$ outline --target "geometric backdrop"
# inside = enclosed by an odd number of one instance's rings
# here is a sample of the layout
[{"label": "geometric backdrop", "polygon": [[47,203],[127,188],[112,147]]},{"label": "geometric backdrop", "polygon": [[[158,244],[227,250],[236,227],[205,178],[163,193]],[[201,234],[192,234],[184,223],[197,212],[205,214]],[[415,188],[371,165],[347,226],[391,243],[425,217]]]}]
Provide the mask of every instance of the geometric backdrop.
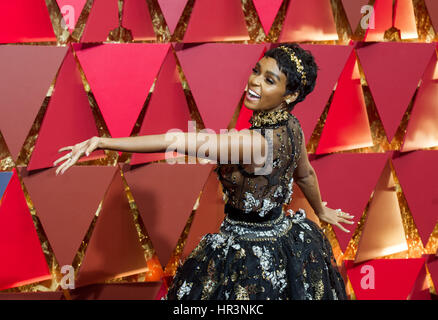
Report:
[{"label": "geometric backdrop", "polygon": [[[330,241],[350,299],[436,299],[438,284],[438,174],[434,169],[438,160],[438,6],[432,0],[365,0],[361,1],[327,0],[180,0],[25,0],[1,2],[0,10],[0,53],[0,273],[0,299],[158,299],[164,294],[178,264],[189,254],[204,233],[216,231],[223,217],[222,189],[210,163],[189,159],[197,165],[183,164],[172,166],[166,163],[164,154],[133,154],[100,149],[83,158],[63,175],[56,177],[52,162],[60,156],[58,148],[80,142],[93,136],[116,137],[164,133],[172,127],[190,131],[189,121],[194,121],[196,131],[207,127],[215,130],[248,127],[249,111],[242,105],[248,74],[265,50],[282,43],[297,42],[313,54],[320,69],[315,90],[292,111],[300,121],[311,163],[317,173],[323,201],[331,208],[340,208],[356,216],[348,234],[319,220],[296,184],[290,209],[305,209],[309,217],[320,225]],[[75,281],[75,289],[60,286],[70,265]]]}]

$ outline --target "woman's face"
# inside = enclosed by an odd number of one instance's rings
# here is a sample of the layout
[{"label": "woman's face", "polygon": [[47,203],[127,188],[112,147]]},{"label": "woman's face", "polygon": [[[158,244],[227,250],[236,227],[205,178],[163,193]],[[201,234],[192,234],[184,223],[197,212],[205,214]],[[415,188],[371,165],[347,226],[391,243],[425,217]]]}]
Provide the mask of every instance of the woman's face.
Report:
[{"label": "woman's face", "polygon": [[264,57],[258,61],[256,65],[253,69],[253,71],[248,80],[248,88],[244,103],[247,108],[253,110],[271,110],[280,109],[282,106],[282,102],[288,98],[292,101],[296,100],[297,95],[291,95],[285,96],[287,80],[287,78],[285,74],[279,70],[276,60],[270,57]]}]

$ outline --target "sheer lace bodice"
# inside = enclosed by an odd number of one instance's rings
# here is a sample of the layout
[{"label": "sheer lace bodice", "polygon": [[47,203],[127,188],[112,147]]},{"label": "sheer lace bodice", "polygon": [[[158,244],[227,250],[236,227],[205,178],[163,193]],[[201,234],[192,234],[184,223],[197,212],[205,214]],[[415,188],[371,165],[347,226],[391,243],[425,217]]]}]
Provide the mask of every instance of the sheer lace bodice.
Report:
[{"label": "sheer lace bodice", "polygon": [[261,217],[265,216],[273,208],[290,203],[292,194],[293,174],[299,158],[303,139],[303,133],[298,119],[286,110],[254,113],[250,120],[251,124],[250,130],[258,130],[265,138],[272,149],[267,153],[273,156],[265,162],[268,174],[256,174],[256,168],[254,164],[217,164],[215,170],[223,186],[224,200],[227,204],[246,213],[256,214]]}]

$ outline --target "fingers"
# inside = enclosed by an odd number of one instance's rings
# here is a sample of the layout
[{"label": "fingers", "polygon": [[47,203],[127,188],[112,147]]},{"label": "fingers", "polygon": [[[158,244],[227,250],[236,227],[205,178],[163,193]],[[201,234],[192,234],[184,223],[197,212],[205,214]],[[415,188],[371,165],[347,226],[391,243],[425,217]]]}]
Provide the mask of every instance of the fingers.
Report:
[{"label": "fingers", "polygon": [[95,147],[94,149],[94,145],[93,147],[92,145],[88,147],[85,151],[85,155],[88,156],[89,156],[90,153],[94,151]]},{"label": "fingers", "polygon": [[72,158],[67,161],[59,168],[58,169],[56,175],[59,171],[62,174],[69,168],[75,164],[79,157],[75,156],[77,157]]},{"label": "fingers", "polygon": [[[59,173],[63,174],[66,170],[75,164],[83,153],[84,153],[83,149],[85,145],[90,141],[86,140],[80,143],[79,143],[74,146],[67,146],[59,149],[58,152],[69,150],[72,150],[69,153],[57,159],[53,164],[55,166],[60,162],[64,160],[67,160],[62,165],[58,167],[56,171],[56,176]],[[88,156],[90,152],[91,152],[95,149],[90,146],[85,150],[86,155]],[[71,155],[74,154],[74,156]]]},{"label": "fingers", "polygon": [[340,224],[338,223],[340,222],[336,222],[335,225],[343,231],[349,233],[350,231],[345,228]]},{"label": "fingers", "polygon": [[76,162],[74,161],[70,161],[69,160],[68,165],[64,166],[66,167],[64,168],[59,172],[62,174]]},{"label": "fingers", "polygon": [[73,148],[73,146],[66,146],[68,147],[64,147],[58,150],[58,152],[69,150],[72,150]]},{"label": "fingers", "polygon": [[64,160],[69,158],[69,154],[67,154],[59,158],[53,163],[55,167],[56,165],[58,165],[56,164]]},{"label": "fingers", "polygon": [[349,213],[344,212],[340,209],[336,209],[335,211],[337,212],[337,216],[341,218],[345,218],[349,219],[354,218],[354,216],[349,214]]},{"label": "fingers", "polygon": [[340,217],[338,221],[339,222],[350,224],[354,224],[354,221],[348,220],[342,217]]},{"label": "fingers", "polygon": [[342,216],[338,216],[338,220],[335,225],[339,227],[342,230],[349,233],[350,231],[344,228],[339,222],[349,224],[351,225],[354,224],[354,221],[348,220],[353,218],[354,217],[346,213],[345,212]]},{"label": "fingers", "polygon": [[56,171],[56,175],[58,175],[58,174],[61,170],[67,166],[67,164],[71,162],[72,160],[71,158],[69,159],[60,166],[58,167]]},{"label": "fingers", "polygon": [[[60,162],[68,158],[69,158],[69,154],[67,154],[57,159],[53,164],[55,166]],[[65,146],[67,147],[63,147],[58,150],[58,153],[62,151],[73,150],[73,146]]]},{"label": "fingers", "polygon": [[61,170],[61,174],[62,174],[69,168],[75,164],[79,159],[82,153],[80,153],[78,152],[73,158],[72,156],[72,161],[69,162],[71,163],[68,163],[66,167]]},{"label": "fingers", "polygon": [[61,158],[56,161],[57,162],[58,162],[68,157],[68,160],[66,161],[60,166],[58,168],[56,171],[56,176],[59,173],[63,174],[66,170],[75,164],[80,157],[81,153],[77,152],[74,157],[69,157],[69,154],[68,154]]}]

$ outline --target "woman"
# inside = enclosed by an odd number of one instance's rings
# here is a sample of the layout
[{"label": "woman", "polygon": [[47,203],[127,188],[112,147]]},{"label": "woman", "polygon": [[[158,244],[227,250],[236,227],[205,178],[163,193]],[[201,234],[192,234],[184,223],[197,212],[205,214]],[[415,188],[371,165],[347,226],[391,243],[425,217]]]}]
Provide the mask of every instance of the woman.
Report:
[{"label": "woman", "polygon": [[[344,283],[338,271],[329,241],[318,226],[307,218],[304,209],[285,215],[283,205],[291,202],[292,182],[296,182],[321,221],[332,224],[347,232],[341,223],[353,224],[351,215],[327,207],[322,203],[316,175],[308,159],[304,135],[298,120],[290,111],[314,89],[318,68],[311,53],[294,43],[269,50],[254,68],[249,78],[245,106],[253,111],[250,128],[236,132],[217,134],[175,133],[171,136],[176,142],[177,148],[186,154],[213,160],[219,162],[215,170],[223,186],[226,214],[218,233],[204,235],[197,246],[179,267],[164,299],[347,299]],[[71,150],[68,154],[56,160],[54,164],[67,159],[56,171],[63,173],[84,154],[88,154],[97,148],[131,152],[164,152],[171,144],[165,134],[122,138],[104,138],[94,137],[76,145],[62,148],[58,151]],[[220,152],[225,149],[228,153],[239,149],[238,163],[220,162]],[[244,150],[252,150],[250,162],[245,161]],[[201,156],[198,151],[201,146],[208,152]],[[191,138],[195,143],[187,143]],[[205,140],[210,141],[206,148]]]}]

